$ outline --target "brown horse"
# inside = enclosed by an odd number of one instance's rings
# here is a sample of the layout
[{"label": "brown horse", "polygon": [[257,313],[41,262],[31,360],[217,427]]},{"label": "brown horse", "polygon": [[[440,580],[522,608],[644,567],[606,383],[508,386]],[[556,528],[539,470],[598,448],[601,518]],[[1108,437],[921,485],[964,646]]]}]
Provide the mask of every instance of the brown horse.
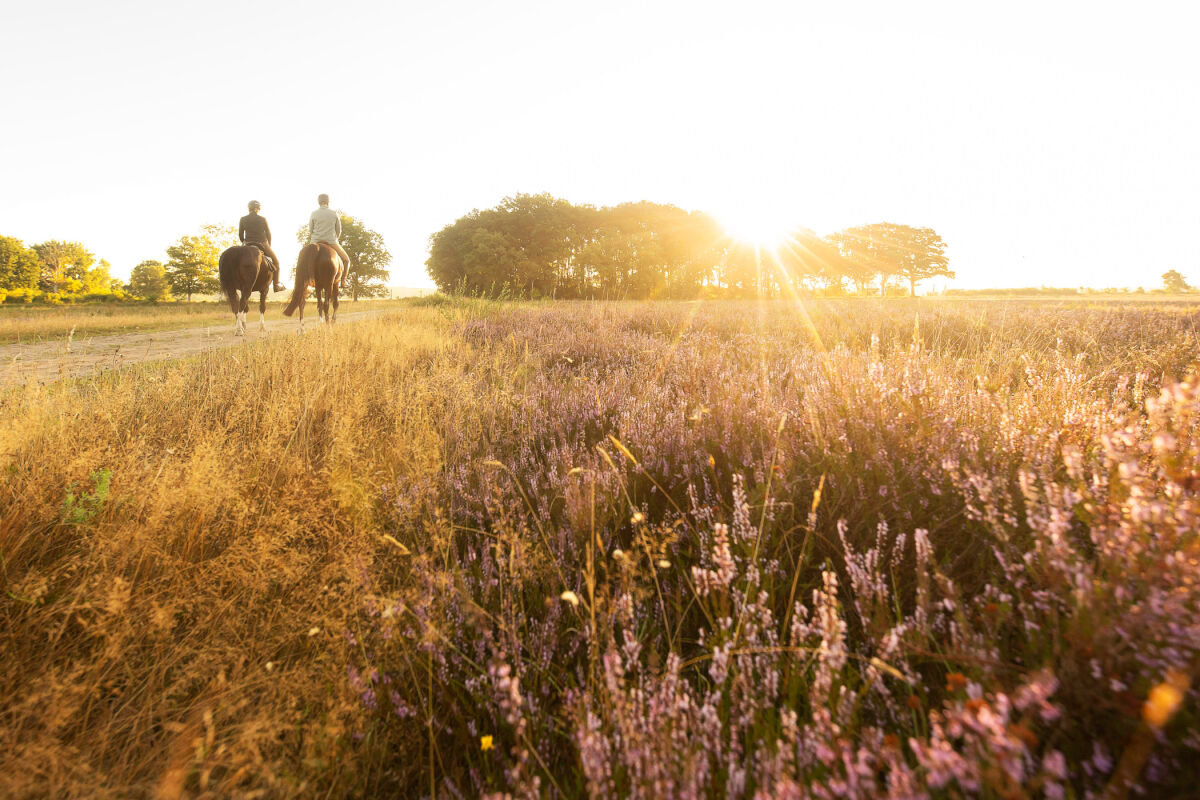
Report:
[{"label": "brown horse", "polygon": [[[299,308],[300,331],[304,332],[303,317],[307,290],[310,285],[314,286],[320,316],[328,324],[335,322],[339,302],[338,295],[339,283],[345,267],[336,251],[326,243],[313,243],[305,246],[299,254],[294,287],[290,301],[283,311],[284,315],[289,317]],[[332,302],[332,313],[329,307]]]},{"label": "brown horse", "polygon": [[246,319],[251,293],[259,291],[260,330],[266,332],[265,319],[266,297],[271,287],[272,270],[262,250],[252,245],[230,247],[221,254],[219,262],[219,276],[222,289],[228,298],[231,310],[235,317],[234,335],[244,335],[246,331]]}]

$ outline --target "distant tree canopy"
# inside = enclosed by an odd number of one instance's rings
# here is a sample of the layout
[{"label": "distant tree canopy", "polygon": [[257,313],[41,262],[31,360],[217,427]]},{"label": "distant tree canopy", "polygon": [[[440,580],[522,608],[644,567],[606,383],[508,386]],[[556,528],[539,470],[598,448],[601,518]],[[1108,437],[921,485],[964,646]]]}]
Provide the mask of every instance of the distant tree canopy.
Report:
[{"label": "distant tree canopy", "polygon": [[167,280],[164,266],[161,262],[154,260],[146,260],[135,266],[131,271],[130,288],[131,294],[137,298],[155,301],[163,300],[170,291],[170,286]]},{"label": "distant tree canopy", "polygon": [[0,236],[0,300],[29,302],[36,299],[55,303],[88,297],[120,297],[123,293],[121,283],[111,277],[111,265],[103,259],[97,261],[94,255],[81,243],[52,240],[29,246],[14,237]]},{"label": "distant tree canopy", "polygon": [[1182,274],[1176,270],[1169,270],[1161,276],[1163,281],[1165,290],[1170,293],[1180,293],[1189,291],[1190,287]]},{"label": "distant tree canopy", "polygon": [[[340,243],[350,257],[352,262],[346,287],[353,299],[387,296],[389,290],[386,284],[389,274],[387,267],[391,260],[391,255],[386,248],[382,235],[366,227],[361,220],[339,211],[342,229]],[[304,225],[297,232],[297,240],[302,244],[307,244],[309,233],[308,226]]]},{"label": "distant tree canopy", "polygon": [[219,291],[218,263],[221,252],[238,243],[234,229],[226,226],[208,225],[202,228],[200,234],[183,236],[166,250],[169,260],[165,266],[165,276],[173,294],[186,297],[189,303],[193,294],[209,294]]},{"label": "distant tree canopy", "polygon": [[95,260],[95,256],[78,242],[68,242],[52,240],[32,246],[41,261],[42,267],[38,286],[42,291],[57,294],[77,294],[83,291],[86,274]]},{"label": "distant tree canopy", "polygon": [[106,259],[100,259],[83,277],[83,292],[88,295],[98,295],[115,293],[122,290],[123,286],[120,280],[112,277],[111,272],[111,265]]},{"label": "distant tree canopy", "polygon": [[506,292],[530,297],[588,298],[692,298],[708,292],[736,296],[774,296],[817,289],[839,293],[850,280],[863,292],[877,282],[882,292],[891,278],[906,280],[914,294],[917,283],[933,276],[951,276],[942,239],[931,229],[884,223],[853,228],[825,238],[798,227],[778,251],[766,251],[730,238],[712,216],[652,202],[627,203],[612,207],[578,206],[547,194],[508,197],[495,208],[473,211],[431,236],[427,271],[441,290],[491,294]]},{"label": "distant tree canopy", "polygon": [[42,264],[36,251],[27,247],[19,240],[12,237],[0,236],[0,289],[24,289],[31,290],[36,288],[42,271]]}]

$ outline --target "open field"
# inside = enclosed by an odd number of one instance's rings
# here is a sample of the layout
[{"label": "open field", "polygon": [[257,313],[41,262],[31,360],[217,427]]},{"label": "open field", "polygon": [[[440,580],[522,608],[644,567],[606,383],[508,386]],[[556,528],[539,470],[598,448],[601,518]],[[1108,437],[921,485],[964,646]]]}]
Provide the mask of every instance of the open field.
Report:
[{"label": "open field", "polygon": [[[232,325],[228,303],[195,302],[154,304],[134,303],[98,303],[73,306],[55,306],[0,304],[0,344],[31,343],[85,339],[90,336],[118,333],[144,332],[206,326]],[[356,303],[342,299],[343,311],[377,310],[400,307],[407,301],[401,300],[361,300]],[[268,301],[267,319],[279,319],[290,292],[285,292]],[[252,316],[257,316],[256,295],[252,307]]]},{"label": "open field", "polygon": [[0,395],[0,511],[0,797],[567,796],[626,797],[1127,796],[1131,784],[1163,797],[1193,793],[1200,750],[1200,386],[1190,379],[1200,348],[1200,307],[956,301],[603,304],[509,304],[436,299],[353,325],[58,383],[12,387]]}]

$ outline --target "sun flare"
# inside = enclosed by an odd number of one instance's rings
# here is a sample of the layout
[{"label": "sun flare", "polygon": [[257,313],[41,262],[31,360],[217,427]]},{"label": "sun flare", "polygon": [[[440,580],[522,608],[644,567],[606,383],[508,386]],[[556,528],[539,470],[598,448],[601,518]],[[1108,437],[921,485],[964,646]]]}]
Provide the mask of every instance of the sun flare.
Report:
[{"label": "sun flare", "polygon": [[730,238],[766,250],[775,250],[782,246],[789,238],[791,231],[795,226],[795,221],[786,218],[778,210],[749,207],[742,207],[718,214],[718,220]]}]

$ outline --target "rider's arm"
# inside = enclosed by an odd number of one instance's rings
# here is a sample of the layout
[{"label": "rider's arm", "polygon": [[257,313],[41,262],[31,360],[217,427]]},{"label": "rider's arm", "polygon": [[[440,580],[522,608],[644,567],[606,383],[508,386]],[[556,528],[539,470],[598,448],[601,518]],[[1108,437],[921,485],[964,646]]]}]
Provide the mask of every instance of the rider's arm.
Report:
[{"label": "rider's arm", "polygon": [[342,230],[340,219],[340,214],[335,214],[335,233],[340,242],[340,237]]},{"label": "rider's arm", "polygon": [[239,241],[245,244],[245,222],[244,218],[239,220]]},{"label": "rider's arm", "polygon": [[264,218],[263,222],[267,244],[271,246],[271,233],[269,227],[269,225]]},{"label": "rider's arm", "polygon": [[309,240],[311,243],[315,227],[315,212],[310,215],[310,219],[308,231],[309,233]]}]

